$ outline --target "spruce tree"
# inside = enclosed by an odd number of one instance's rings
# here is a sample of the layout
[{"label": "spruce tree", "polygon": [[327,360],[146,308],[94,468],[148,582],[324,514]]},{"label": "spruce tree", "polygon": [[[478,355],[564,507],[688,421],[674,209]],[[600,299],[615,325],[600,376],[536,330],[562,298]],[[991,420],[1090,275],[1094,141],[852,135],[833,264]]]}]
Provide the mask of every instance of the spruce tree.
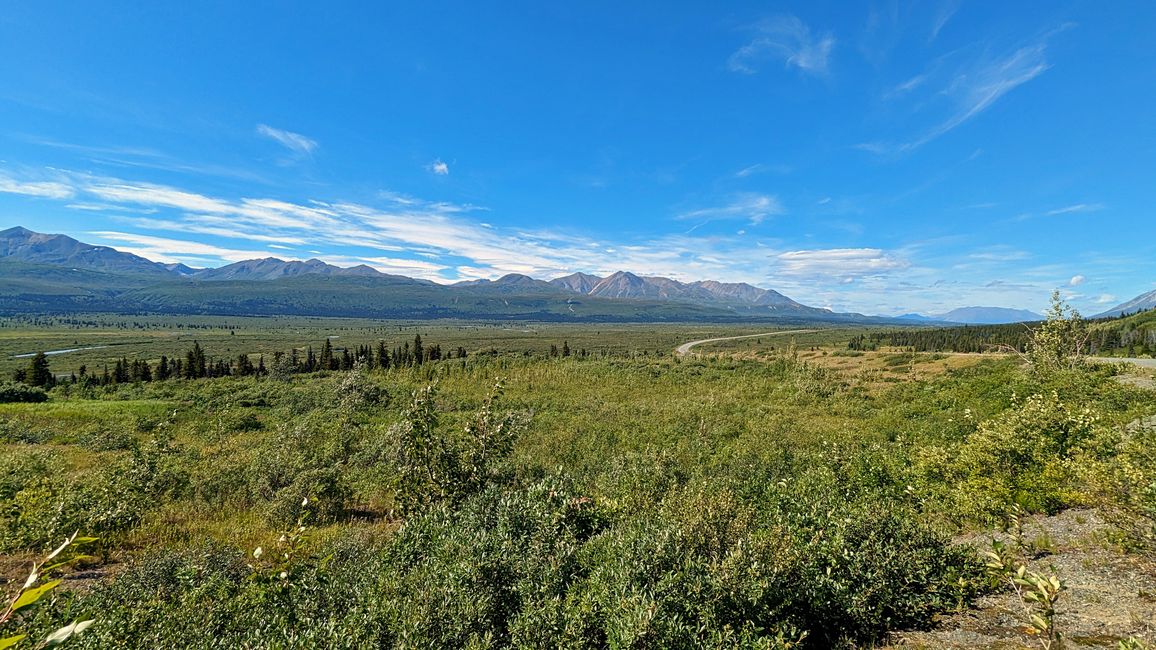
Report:
[{"label": "spruce tree", "polygon": [[49,366],[46,354],[43,352],[38,352],[33,357],[28,368],[25,373],[25,383],[31,386],[46,388],[51,388],[54,382],[54,378]]}]

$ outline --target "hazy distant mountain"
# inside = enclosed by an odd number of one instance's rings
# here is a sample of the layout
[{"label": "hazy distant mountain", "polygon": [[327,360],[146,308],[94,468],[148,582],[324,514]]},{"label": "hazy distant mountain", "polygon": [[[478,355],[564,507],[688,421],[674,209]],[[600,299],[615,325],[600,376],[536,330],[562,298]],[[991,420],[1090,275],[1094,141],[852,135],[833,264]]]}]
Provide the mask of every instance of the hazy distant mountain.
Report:
[{"label": "hazy distant mountain", "polygon": [[774,290],[760,288],[744,283],[724,283],[711,280],[693,282],[689,285],[704,290],[721,302],[762,306],[785,307],[803,307],[805,306]]},{"label": "hazy distant mountain", "polygon": [[199,280],[267,280],[311,274],[345,276],[378,276],[383,274],[369,266],[363,265],[345,268],[331,265],[316,259],[311,259],[304,261],[285,261],[278,258],[267,258],[241,261],[214,269],[208,269],[197,272],[192,276]]},{"label": "hazy distant mountain", "polygon": [[37,264],[62,266],[79,269],[129,274],[144,274],[161,276],[175,274],[163,265],[133,254],[122,252],[109,247],[86,244],[64,235],[38,233],[19,226],[0,231],[0,259]]},{"label": "hazy distant mountain", "polygon": [[726,283],[710,280],[685,283],[668,278],[652,276],[639,276],[629,272],[619,271],[605,278],[579,273],[551,280],[550,284],[574,293],[591,296],[619,299],[638,299],[679,301],[700,304],[713,304],[733,306],[761,306],[790,309],[814,309],[796,302],[773,290],[763,289],[744,283]]},{"label": "hazy distant mountain", "polygon": [[999,324],[1038,321],[1043,319],[1042,315],[1027,310],[996,307],[986,307],[974,306],[954,309],[946,313],[935,316],[936,320],[958,323],[971,324]]},{"label": "hazy distant mountain", "polygon": [[1096,315],[1095,317],[1111,317],[1143,311],[1151,309],[1156,309],[1156,289],[1155,290],[1142,294],[1126,302],[1120,304],[1106,311]]},{"label": "hazy distant mountain", "polygon": [[924,315],[917,313],[907,313],[893,317],[898,320],[916,321],[925,322],[939,322],[939,318]]},{"label": "hazy distant mountain", "polygon": [[163,265],[168,271],[184,276],[190,276],[196,273],[205,270],[203,269],[196,269],[188,266],[182,263],[172,263]]}]

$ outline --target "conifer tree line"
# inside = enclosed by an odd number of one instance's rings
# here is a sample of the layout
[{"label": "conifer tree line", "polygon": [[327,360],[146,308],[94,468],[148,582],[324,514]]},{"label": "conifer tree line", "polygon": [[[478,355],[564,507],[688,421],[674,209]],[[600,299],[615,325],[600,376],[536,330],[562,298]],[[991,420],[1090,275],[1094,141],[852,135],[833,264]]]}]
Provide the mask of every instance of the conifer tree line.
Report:
[{"label": "conifer tree line", "polygon": [[[275,373],[280,375],[326,371],[347,371],[359,365],[369,369],[407,368],[444,360],[467,358],[468,353],[462,345],[446,350],[439,344],[427,344],[418,333],[412,341],[391,347],[382,339],[374,345],[364,344],[348,348],[335,348],[331,338],[326,338],[319,348],[292,349],[288,352],[274,352],[267,361],[266,356],[242,353],[231,359],[210,357],[197,341],[182,355],[162,355],[154,364],[146,360],[122,358],[98,370],[82,366],[68,378],[57,378],[49,367],[47,356],[42,352],[35,354],[29,365],[14,372],[13,379],[31,386],[50,388],[60,382],[97,386],[176,379],[194,379],[233,376],[262,376]],[[561,347],[552,344],[550,352],[551,357],[568,357],[573,354],[567,341]],[[577,353],[586,357],[586,350]]]},{"label": "conifer tree line", "polygon": [[[172,379],[193,379],[232,376],[261,376],[269,374],[271,370],[264,355],[258,355],[255,363],[252,355],[242,353],[232,359],[209,357],[197,341],[183,356],[162,355],[154,365],[147,360],[122,358],[114,364],[95,371],[85,366],[64,381],[89,385],[108,385]],[[418,334],[413,341],[391,349],[383,339],[374,346],[369,345],[340,349],[335,348],[327,337],[318,352],[310,345],[303,352],[295,348],[286,353],[274,352],[270,361],[279,373],[302,373],[349,370],[360,364],[368,368],[412,367],[445,359],[466,359],[467,351],[461,346],[444,352],[440,344],[426,345]],[[14,372],[13,379],[31,386],[51,388],[60,380],[50,370],[47,357],[42,351],[32,357],[30,365]]]},{"label": "conifer tree line", "polygon": [[[929,329],[909,329],[859,334],[849,339],[848,350],[869,351],[884,347],[899,347],[921,352],[960,352],[971,353],[1004,350],[1026,351],[1032,335],[1031,329],[1023,323],[994,325],[975,325]],[[1156,317],[1146,322],[1116,318],[1091,321],[1097,325],[1090,330],[1082,353],[1091,355],[1120,353],[1127,357],[1156,357]]]},{"label": "conifer tree line", "polygon": [[973,353],[1004,349],[1012,349],[1023,352],[1030,340],[1030,331],[1021,324],[1010,325],[968,326],[933,329],[912,329],[860,334],[851,338],[847,349],[859,351],[872,351],[882,346],[906,348],[919,352],[964,352]]},{"label": "conifer tree line", "polygon": [[[444,360],[468,358],[467,350],[462,345],[446,350],[439,344],[428,345],[418,333],[413,340],[391,348],[384,339],[373,345],[363,344],[353,348],[334,348],[331,337],[327,337],[318,349],[308,345],[304,350],[294,348],[287,352],[273,352],[269,360],[262,354],[253,362],[253,355],[242,353],[231,359],[210,357],[196,340],[183,356],[162,355],[154,365],[147,360],[122,358],[96,371],[83,365],[69,377],[60,379],[50,370],[47,356],[42,351],[34,355],[29,366],[14,371],[13,380],[29,385],[49,389],[61,382],[97,386],[179,379],[193,379],[235,376],[264,376],[273,373],[281,375],[327,371],[348,371],[359,365],[369,369],[407,368]],[[550,346],[549,357],[589,356],[586,349],[573,351],[565,340],[560,347],[554,344]],[[490,356],[498,354],[495,349],[489,351]]]}]

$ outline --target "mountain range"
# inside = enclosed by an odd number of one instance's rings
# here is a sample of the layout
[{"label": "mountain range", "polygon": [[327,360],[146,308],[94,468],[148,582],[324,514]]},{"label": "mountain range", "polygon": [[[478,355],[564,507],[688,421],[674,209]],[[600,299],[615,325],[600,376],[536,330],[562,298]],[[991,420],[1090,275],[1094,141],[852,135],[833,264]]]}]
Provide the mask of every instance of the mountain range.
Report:
[{"label": "mountain range", "polygon": [[448,285],[380,272],[368,266],[340,267],[319,260],[287,261],[271,257],[237,262],[217,268],[197,269],[181,264],[164,264],[109,247],[87,244],[64,235],[43,234],[18,226],[0,232],[0,313],[101,311],[209,314],[289,314],[412,318],[508,318],[554,320],[723,321],[777,319],[844,322],[881,320],[856,314],[843,314],[803,305],[775,291],[744,284],[707,281],[685,283],[662,277],[644,277],[622,271],[603,277],[578,273],[548,281],[514,273],[494,280],[475,280]]},{"label": "mountain range", "polygon": [[542,320],[677,321],[740,321],[919,322],[991,323],[1041,319],[1039,315],[1021,310],[969,307],[932,317],[909,314],[897,319],[836,312],[804,305],[778,292],[745,284],[708,280],[688,282],[621,271],[602,277],[579,272],[547,281],[513,273],[494,280],[472,280],[449,285],[380,272],[368,266],[338,267],[317,259],[287,261],[271,257],[237,262],[216,268],[197,269],[181,264],[164,264],[109,247],[87,244],[64,235],[38,233],[20,226],[0,231],[0,313],[26,313],[100,311],[238,315],[318,315],[396,318],[484,318]]}]

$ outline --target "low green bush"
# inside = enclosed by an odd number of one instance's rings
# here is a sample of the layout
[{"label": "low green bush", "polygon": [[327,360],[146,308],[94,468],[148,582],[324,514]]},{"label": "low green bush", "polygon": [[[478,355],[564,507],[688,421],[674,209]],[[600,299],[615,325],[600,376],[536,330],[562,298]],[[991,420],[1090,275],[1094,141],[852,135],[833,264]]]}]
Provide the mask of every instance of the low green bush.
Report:
[{"label": "low green bush", "polygon": [[25,402],[30,403],[43,402],[47,400],[48,396],[43,388],[29,386],[23,383],[7,381],[0,381],[0,403],[14,403]]},{"label": "low green bush", "polygon": [[385,544],[349,536],[315,547],[282,579],[263,577],[261,562],[220,545],[147,555],[111,582],[66,604],[77,616],[99,613],[101,622],[76,647],[140,647],[161,642],[172,647],[573,647],[753,648],[826,647],[878,639],[889,630],[927,625],[935,614],[975,595],[979,569],[972,553],[952,546],[904,512],[879,511],[866,503],[848,506],[822,479],[777,489],[782,493],[766,502],[749,502],[718,483],[675,486],[645,510],[625,511],[581,493],[571,482],[557,476],[519,487],[491,486],[451,506],[445,501],[408,520]]},{"label": "low green bush", "polygon": [[976,425],[975,430],[956,448],[929,447],[919,452],[923,488],[945,502],[948,511],[970,520],[997,524],[1014,504],[1029,512],[1053,514],[1062,508],[1079,502],[1080,498],[1072,460],[1083,453],[1096,434],[1098,417],[1089,409],[1072,406],[1053,393],[1049,395],[1033,395],[1022,401],[1016,400],[1008,411]]}]

